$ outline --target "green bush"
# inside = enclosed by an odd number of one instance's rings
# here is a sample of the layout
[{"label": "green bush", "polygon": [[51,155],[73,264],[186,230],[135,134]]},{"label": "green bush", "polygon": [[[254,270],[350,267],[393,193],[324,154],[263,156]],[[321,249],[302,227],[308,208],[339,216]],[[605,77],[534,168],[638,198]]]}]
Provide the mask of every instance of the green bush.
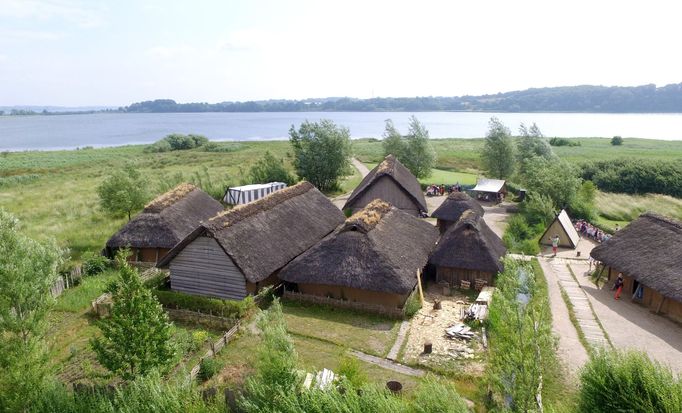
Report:
[{"label": "green bush", "polygon": [[614,136],[611,140],[611,145],[615,146],[619,146],[623,144],[623,138],[620,136]]},{"label": "green bush", "polygon": [[560,138],[554,137],[549,140],[549,144],[552,146],[567,146],[572,147],[581,145],[580,141],[565,139],[567,138]]},{"label": "green bush", "polygon": [[210,142],[202,145],[201,149],[206,152],[235,152],[241,149],[243,145],[239,143],[225,143],[221,144],[217,142]]},{"label": "green bush", "polygon": [[227,300],[190,295],[174,291],[155,290],[153,293],[161,304],[166,307],[182,309],[220,316],[228,318],[242,318],[250,309],[254,308],[254,302],[252,297],[247,297],[241,301]]},{"label": "green bush", "polygon": [[359,388],[367,383],[368,379],[366,374],[362,369],[360,361],[355,357],[346,354],[339,362],[338,368],[335,370],[339,375],[345,377],[346,381],[354,388]]},{"label": "green bush", "polygon": [[452,413],[465,412],[470,411],[464,401],[456,391],[452,384],[444,381],[440,381],[432,376],[427,376],[416,390],[410,411],[416,413]]},{"label": "green bush", "polygon": [[531,238],[534,234],[532,228],[528,224],[527,220],[523,216],[519,214],[515,214],[510,217],[508,221],[507,232],[516,239],[521,240]]},{"label": "green bush", "polygon": [[143,151],[146,153],[158,153],[169,152],[172,150],[171,146],[169,142],[165,140],[161,140],[145,147]]},{"label": "green bush", "polygon": [[581,165],[583,179],[592,181],[600,190],[608,192],[635,194],[654,193],[668,195],[675,197],[682,197],[682,162],[678,160],[671,161],[629,158],[615,160],[586,162]]},{"label": "green bush", "polygon": [[595,354],[582,369],[580,376],[580,386],[578,398],[578,410],[582,412],[643,412],[682,412],[682,382],[674,377],[669,369],[651,361],[644,353],[615,351],[602,351]]},{"label": "green bush", "polygon": [[405,317],[409,318],[413,317],[422,307],[421,301],[416,289],[408,298],[405,304],[404,311]]},{"label": "green bush", "polygon": [[187,135],[181,134],[170,134],[151,145],[147,146],[144,150],[144,152],[151,153],[156,153],[191,149],[205,145],[209,143],[209,139],[201,135],[191,134]]},{"label": "green bush", "polygon": [[204,358],[201,362],[198,376],[201,381],[206,381],[213,377],[220,369],[220,365],[215,359],[211,358]]},{"label": "green bush", "polygon": [[535,193],[529,193],[525,200],[520,205],[520,210],[527,223],[534,226],[540,224],[544,227],[550,223],[554,217],[554,209],[552,200],[549,196]]},{"label": "green bush", "polygon": [[94,253],[89,251],[82,254],[82,267],[83,275],[90,276],[96,275],[101,273],[112,267],[109,259],[100,254]]}]

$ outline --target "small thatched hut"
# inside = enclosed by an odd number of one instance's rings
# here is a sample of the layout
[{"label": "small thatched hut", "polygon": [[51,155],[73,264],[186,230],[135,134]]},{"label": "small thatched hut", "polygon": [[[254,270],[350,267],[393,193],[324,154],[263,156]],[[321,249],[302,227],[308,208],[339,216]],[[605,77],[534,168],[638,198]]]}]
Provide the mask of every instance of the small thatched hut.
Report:
[{"label": "small thatched hut", "polygon": [[580,238],[568,215],[565,210],[561,210],[561,211],[547,228],[540,238],[540,244],[551,246],[552,244],[552,238],[557,234],[559,238],[559,247],[568,248],[576,248]]},{"label": "small thatched hut", "polygon": [[325,297],[347,307],[355,302],[354,307],[371,311],[378,306],[393,309],[401,308],[417,284],[417,271],[424,267],[439,235],[435,227],[380,200],[376,200],[349,218],[332,233],[283,268],[279,275],[281,279],[287,282],[287,290],[297,291],[300,297],[314,301],[313,297]]},{"label": "small thatched hut", "polygon": [[442,235],[449,227],[457,222],[465,211],[470,210],[479,215],[484,216],[484,209],[479,203],[464,192],[452,192],[445,200],[430,216],[437,219],[437,225]]},{"label": "small thatched hut", "polygon": [[486,224],[480,215],[472,210],[464,212],[458,222],[447,230],[443,235],[429,261],[436,268],[436,278],[438,282],[444,281],[455,287],[460,287],[463,281],[469,282],[472,289],[478,281],[480,286],[484,281],[486,285],[493,285],[495,275],[503,270],[503,266],[500,260],[506,253],[506,249],[502,241]]},{"label": "small thatched hut", "polygon": [[682,222],[651,213],[645,213],[626,227],[616,233],[609,239],[591,251],[591,256],[603,264],[609,280],[614,280],[620,272],[624,277],[623,294],[631,296],[633,300],[647,306],[658,313],[664,314],[677,321],[682,322]]},{"label": "small thatched hut", "polygon": [[392,155],[388,155],[382,162],[373,169],[369,173],[354,190],[344,206],[344,210],[351,209],[353,213],[362,209],[375,199],[380,199],[389,203],[395,207],[414,216],[418,216],[422,213],[428,211],[426,201],[420,185],[415,176]]},{"label": "small thatched hut", "polygon": [[159,196],[146,205],[143,211],[131,220],[106,242],[105,255],[113,257],[118,249],[127,247],[131,249],[130,261],[156,263],[173,247],[198,226],[201,221],[206,220],[223,210],[223,206],[209,195],[203,191],[188,183],[184,183],[169,191]]},{"label": "small thatched hut", "polygon": [[159,267],[169,267],[171,289],[187,293],[229,299],[241,299],[250,294],[256,293],[260,287],[277,282],[277,272],[286,264],[331,232],[344,220],[343,213],[310,183],[304,181],[294,186],[280,190],[253,202],[221,213],[204,222],[170,251],[166,257],[159,263]]}]

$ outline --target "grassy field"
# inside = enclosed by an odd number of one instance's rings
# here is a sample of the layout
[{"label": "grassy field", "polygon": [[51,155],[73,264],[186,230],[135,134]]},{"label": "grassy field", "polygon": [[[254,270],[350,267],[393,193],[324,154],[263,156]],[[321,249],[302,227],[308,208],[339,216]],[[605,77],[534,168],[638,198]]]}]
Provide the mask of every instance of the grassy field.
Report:
[{"label": "grassy field", "polygon": [[[459,172],[437,169],[432,169],[431,177],[419,179],[419,182],[426,185],[433,184],[454,184],[458,182],[464,185],[472,185],[476,184],[478,176],[475,174],[464,172]],[[377,163],[364,163],[370,170],[376,167]]]}]

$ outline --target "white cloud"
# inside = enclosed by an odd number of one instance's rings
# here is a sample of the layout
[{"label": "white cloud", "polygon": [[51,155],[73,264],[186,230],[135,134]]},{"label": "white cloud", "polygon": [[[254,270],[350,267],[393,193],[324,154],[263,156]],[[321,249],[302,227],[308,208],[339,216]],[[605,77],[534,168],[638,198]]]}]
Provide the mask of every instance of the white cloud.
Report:
[{"label": "white cloud", "polygon": [[0,40],[41,40],[39,41],[57,40],[63,38],[64,34],[60,32],[47,31],[39,30],[28,30],[6,29],[0,29]]},{"label": "white cloud", "polygon": [[100,27],[104,22],[104,9],[97,7],[93,7],[91,3],[68,0],[3,0],[0,9],[0,16],[21,19],[28,19],[47,20],[60,19],[84,28]]}]

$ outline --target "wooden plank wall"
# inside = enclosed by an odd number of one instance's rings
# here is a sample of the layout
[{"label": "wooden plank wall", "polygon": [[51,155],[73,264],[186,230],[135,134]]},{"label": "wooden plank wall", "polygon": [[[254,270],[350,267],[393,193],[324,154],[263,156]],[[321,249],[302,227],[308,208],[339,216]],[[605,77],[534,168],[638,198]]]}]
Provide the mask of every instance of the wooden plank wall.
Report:
[{"label": "wooden plank wall", "polygon": [[198,237],[184,248],[170,263],[170,275],[171,289],[191,294],[239,300],[244,298],[247,294],[245,277],[230,258],[224,252],[213,238],[205,237]]},{"label": "wooden plank wall", "polygon": [[418,215],[419,207],[395,182],[393,179],[387,176],[383,176],[373,183],[370,188],[353,203],[353,209],[361,209],[369,203],[376,199],[381,199],[391,204],[397,208],[413,215]]}]

